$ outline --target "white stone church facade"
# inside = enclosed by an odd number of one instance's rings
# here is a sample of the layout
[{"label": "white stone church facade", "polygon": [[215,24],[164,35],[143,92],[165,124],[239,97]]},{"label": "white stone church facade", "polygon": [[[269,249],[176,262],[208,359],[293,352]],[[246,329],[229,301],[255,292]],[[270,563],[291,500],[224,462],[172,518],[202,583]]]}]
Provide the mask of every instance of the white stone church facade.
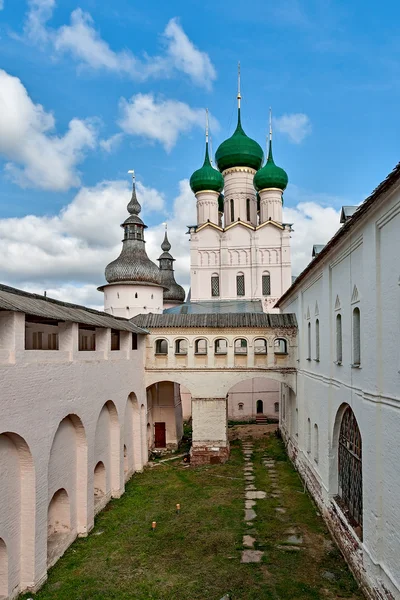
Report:
[{"label": "white stone church facade", "polygon": [[48,570],[77,536],[89,535],[96,513],[112,498],[122,495],[126,480],[144,467],[153,448],[176,448],[182,435],[182,415],[193,417],[192,463],[221,462],[229,457],[227,418],[255,417],[260,405],[263,413],[277,413],[288,451],[369,599],[400,599],[400,473],[397,460],[400,449],[399,377],[400,287],[396,266],[400,251],[400,165],[359,208],[343,207],[341,229],[324,248],[314,248],[314,259],[291,285],[290,243],[291,225],[282,222],[283,193],[288,181],[286,173],[273,162],[271,141],[265,166],[261,147],[244,133],[241,123],[239,94],[238,124],[234,134],[216,150],[217,171],[210,162],[207,140],[204,164],[190,179],[197,207],[197,224],[189,226],[191,261],[191,294],[186,303],[183,289],[175,282],[170,243],[165,235],[158,267],[148,259],[145,249],[145,229],[134,187],[125,222],[122,254],[106,267],[106,283],[98,289],[104,293],[105,313],[0,286],[0,596],[11,600],[23,590],[37,590],[44,581]]}]

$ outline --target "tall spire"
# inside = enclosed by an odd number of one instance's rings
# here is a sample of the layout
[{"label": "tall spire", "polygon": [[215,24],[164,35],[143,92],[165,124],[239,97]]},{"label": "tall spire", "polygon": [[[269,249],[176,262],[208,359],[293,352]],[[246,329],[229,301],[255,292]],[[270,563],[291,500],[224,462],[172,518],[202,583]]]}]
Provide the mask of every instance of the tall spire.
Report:
[{"label": "tall spire", "polygon": [[206,132],[205,130],[206,138],[206,145],[208,145],[209,137],[209,112],[207,107],[206,110]]},{"label": "tall spire", "polygon": [[238,104],[238,110],[240,111],[241,93],[240,89],[241,79],[241,75],[240,60],[238,63],[238,92],[237,96]]},{"label": "tall spire", "polygon": [[167,223],[165,223],[165,234],[163,243],[160,245],[163,252],[158,259],[159,263],[159,271],[161,280],[161,284],[164,288],[163,296],[164,300],[164,303],[181,304],[185,298],[185,290],[175,281],[173,263],[175,260],[169,252],[171,248],[167,235]]},{"label": "tall spire", "polygon": [[269,138],[268,151],[268,155],[267,162],[273,163],[272,146],[272,109],[270,106],[269,111]]}]

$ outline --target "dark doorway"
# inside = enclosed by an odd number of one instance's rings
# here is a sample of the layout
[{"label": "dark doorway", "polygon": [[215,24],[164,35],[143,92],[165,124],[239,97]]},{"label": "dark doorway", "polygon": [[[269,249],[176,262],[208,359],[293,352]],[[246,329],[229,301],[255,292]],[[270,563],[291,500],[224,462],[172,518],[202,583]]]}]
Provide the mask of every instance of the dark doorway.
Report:
[{"label": "dark doorway", "polygon": [[157,422],[154,424],[155,430],[155,448],[165,448],[166,446],[166,426],[165,422]]},{"label": "dark doorway", "polygon": [[257,414],[263,414],[263,401],[261,400],[257,400],[256,406],[256,410]]}]

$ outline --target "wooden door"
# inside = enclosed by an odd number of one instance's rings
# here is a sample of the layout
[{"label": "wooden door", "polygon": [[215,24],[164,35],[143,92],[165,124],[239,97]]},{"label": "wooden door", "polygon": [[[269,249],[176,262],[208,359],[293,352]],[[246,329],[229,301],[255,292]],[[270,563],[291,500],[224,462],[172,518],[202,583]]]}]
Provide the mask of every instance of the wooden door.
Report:
[{"label": "wooden door", "polygon": [[166,446],[166,426],[165,422],[157,422],[154,424],[155,430],[155,448],[165,448]]}]

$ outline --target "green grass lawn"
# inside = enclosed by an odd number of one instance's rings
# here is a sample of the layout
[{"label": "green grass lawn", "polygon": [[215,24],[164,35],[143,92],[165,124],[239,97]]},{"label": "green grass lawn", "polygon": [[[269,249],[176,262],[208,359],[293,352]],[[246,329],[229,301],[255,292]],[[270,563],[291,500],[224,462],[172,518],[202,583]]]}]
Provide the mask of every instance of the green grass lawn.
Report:
[{"label": "green grass lawn", "polygon": [[[47,583],[34,597],[38,600],[218,600],[228,593],[232,600],[289,599],[297,600],[349,598],[353,600],[363,597],[336,547],[331,542],[324,523],[303,488],[300,480],[287,458],[282,444],[272,435],[260,441],[255,441],[254,468],[256,489],[271,492],[269,476],[260,459],[265,452],[275,460],[282,495],[281,499],[258,500],[255,508],[257,515],[252,528],[257,539],[256,548],[264,550],[265,555],[261,564],[241,564],[242,536],[249,529],[243,521],[244,495],[243,457],[240,443],[234,443],[228,464],[187,469],[178,463],[168,462],[134,476],[127,484],[124,497],[112,501],[96,519],[95,527],[87,538],[77,540],[50,571]],[[295,527],[305,541],[299,552],[292,552],[276,548],[286,544],[286,530]],[[286,507],[286,513],[277,515],[276,506]],[[175,509],[176,503],[181,503],[181,514],[177,515]],[[156,532],[151,531],[152,520],[157,522]],[[32,593],[20,597],[30,598]]]}]

